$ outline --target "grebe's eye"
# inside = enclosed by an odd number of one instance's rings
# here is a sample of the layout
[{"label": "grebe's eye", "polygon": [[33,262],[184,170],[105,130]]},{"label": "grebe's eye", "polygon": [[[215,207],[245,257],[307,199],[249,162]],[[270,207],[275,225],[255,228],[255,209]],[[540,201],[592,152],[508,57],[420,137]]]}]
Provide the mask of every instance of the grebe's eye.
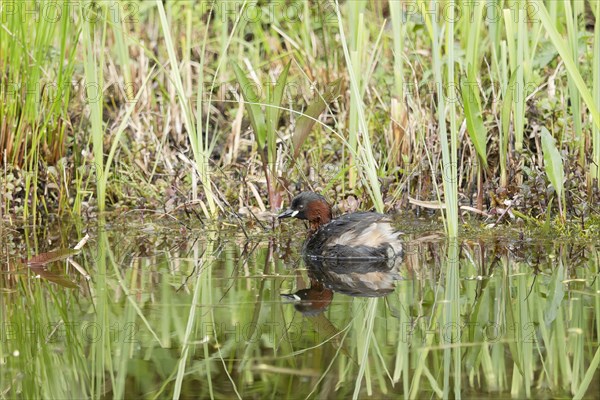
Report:
[{"label": "grebe's eye", "polygon": [[304,207],[303,203],[302,205],[301,203],[298,207],[299,210],[302,210]]}]

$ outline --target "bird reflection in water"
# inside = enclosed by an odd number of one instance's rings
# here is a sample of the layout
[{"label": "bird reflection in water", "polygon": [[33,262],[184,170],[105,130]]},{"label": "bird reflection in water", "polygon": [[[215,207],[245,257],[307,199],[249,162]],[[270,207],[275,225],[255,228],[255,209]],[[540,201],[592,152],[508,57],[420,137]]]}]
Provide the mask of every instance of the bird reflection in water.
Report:
[{"label": "bird reflection in water", "polygon": [[294,303],[296,310],[307,316],[315,316],[326,310],[333,298],[333,293],[336,292],[355,297],[380,297],[385,296],[393,292],[395,288],[395,281],[400,279],[399,270],[402,260],[401,254],[391,258],[367,258],[363,259],[347,258],[328,258],[306,254],[303,258],[307,267],[311,286],[291,294],[282,294],[283,298]]}]

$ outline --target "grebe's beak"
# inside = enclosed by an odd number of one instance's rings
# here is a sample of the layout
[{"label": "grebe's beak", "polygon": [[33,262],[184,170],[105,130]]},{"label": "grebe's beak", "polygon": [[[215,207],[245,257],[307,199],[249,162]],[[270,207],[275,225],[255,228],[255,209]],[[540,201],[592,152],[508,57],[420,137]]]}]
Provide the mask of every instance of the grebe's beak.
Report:
[{"label": "grebe's beak", "polygon": [[289,209],[278,215],[278,219],[288,218],[290,217],[294,217],[297,215],[299,211],[290,209]]},{"label": "grebe's beak", "polygon": [[280,294],[280,296],[285,302],[292,303],[296,303],[302,300],[301,296],[295,293],[290,293],[292,294]]}]

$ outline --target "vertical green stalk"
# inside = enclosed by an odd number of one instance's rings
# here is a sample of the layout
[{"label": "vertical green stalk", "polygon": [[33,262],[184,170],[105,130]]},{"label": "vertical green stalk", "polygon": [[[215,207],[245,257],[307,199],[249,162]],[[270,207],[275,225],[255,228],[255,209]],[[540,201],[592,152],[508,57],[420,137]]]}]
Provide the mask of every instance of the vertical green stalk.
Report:
[{"label": "vertical green stalk", "polygon": [[349,184],[350,188],[356,187],[357,174],[355,157],[351,154],[358,152],[358,137],[360,133],[359,122],[359,102],[362,102],[363,84],[365,83],[362,78],[363,66],[363,60],[366,49],[365,47],[368,37],[368,32],[365,28],[364,13],[366,2],[361,0],[348,3],[349,19],[349,43],[350,57],[354,70],[359,72],[357,84],[351,86],[350,91],[349,133],[349,145],[351,151],[349,173]]},{"label": "vertical green stalk", "polygon": [[454,398],[461,399],[461,391],[462,367],[461,335],[464,333],[461,328],[460,304],[459,269],[459,258],[460,246],[457,238],[451,238],[448,242],[446,264],[444,265],[446,273],[446,281],[443,306],[444,310],[443,316],[442,337],[444,349],[443,353],[444,375],[444,398],[448,398],[450,387],[450,373],[453,369],[453,378]]},{"label": "vertical green stalk", "polygon": [[[374,157],[373,150],[364,112],[362,99],[355,104],[357,105],[358,124],[360,136],[357,140],[359,150],[356,152],[349,146],[349,150],[355,158],[359,160],[358,171],[370,196],[376,210],[383,211],[383,201],[377,171],[377,162]],[[361,80],[354,67],[344,31],[342,19],[338,1],[336,0],[336,11],[340,35],[346,63],[348,70],[349,80],[351,88],[355,93],[360,93],[359,86]]]},{"label": "vertical green stalk", "polygon": [[[579,157],[580,166],[585,164],[585,140],[582,129],[581,110],[581,101],[579,92],[572,76],[568,76],[568,86],[574,131],[574,144],[578,145]],[[571,6],[571,0],[564,0],[565,14],[568,38],[567,42],[570,47],[571,55],[576,63],[579,57],[578,53],[578,14]]]},{"label": "vertical green stalk", "polygon": [[102,173],[104,165],[103,148],[104,127],[102,119],[103,109],[102,90],[104,86],[103,72],[104,58],[104,52],[99,50],[100,56],[96,55],[96,49],[104,49],[106,30],[106,19],[102,28],[102,39],[99,44],[94,29],[93,23],[88,16],[83,16],[83,8],[80,6],[80,15],[83,31],[83,41],[85,49],[85,56],[84,65],[86,84],[86,96],[90,110],[90,117],[94,159],[96,170],[96,175],[97,199],[99,211],[104,211],[106,199],[106,187],[102,178]]},{"label": "vertical green stalk", "polygon": [[[446,188],[449,183],[447,176],[444,171],[446,166],[450,165],[450,154],[447,139],[445,111],[445,95],[443,91],[441,45],[439,42],[440,30],[436,17],[432,22],[431,38],[432,44],[432,58],[434,82],[437,98],[436,108],[438,125],[437,127],[439,140],[441,145],[442,153],[442,177],[446,204],[448,204],[448,200]],[[451,231],[447,221],[449,212],[449,208],[446,208],[445,228],[448,233]]]},{"label": "vertical green stalk", "polygon": [[311,35],[313,31],[311,21],[311,11],[310,9],[311,3],[307,1],[303,2],[302,19],[302,29],[301,34],[303,45],[305,51],[312,56],[314,54],[314,50],[312,47]]},{"label": "vertical green stalk", "polygon": [[[441,34],[437,21],[433,21],[432,40],[432,45],[434,80],[437,90],[437,104],[438,132],[442,153],[442,172],[445,202],[446,206],[447,232],[450,237],[456,237],[458,233],[458,213],[457,150],[456,101],[456,89],[454,73],[454,26],[456,5],[454,0],[450,0],[444,29],[446,36],[445,50],[447,82],[444,81],[442,74],[442,47],[439,38]],[[448,138],[446,115],[450,117],[450,138]],[[445,96],[449,98],[447,114]]]},{"label": "vertical green stalk", "polygon": [[446,21],[446,28],[447,36],[446,49],[448,89],[448,97],[453,100],[449,102],[450,132],[450,148],[451,152],[450,177],[449,193],[445,194],[446,203],[448,212],[448,225],[450,237],[456,237],[458,234],[458,175],[457,171],[458,163],[458,130],[456,116],[457,86],[455,80],[455,58],[454,54],[455,42],[454,35],[455,27],[454,27],[456,4],[455,0],[450,0],[448,17]]},{"label": "vertical green stalk", "polygon": [[[98,234],[95,258],[95,264],[97,273],[91,294],[94,300],[95,314],[94,322],[101,332],[109,332],[112,321],[109,320],[109,295],[110,291],[107,276],[108,238],[104,226],[105,221],[101,220],[98,223]],[[90,358],[92,376],[90,392],[93,398],[100,398],[106,391],[107,384],[106,381],[107,377],[111,377],[111,383],[107,386],[112,386],[114,379],[112,364],[112,355],[110,351],[110,335],[105,334],[101,336],[101,340],[96,341],[91,345]],[[106,374],[107,370],[112,373]]]},{"label": "vertical green stalk", "polygon": [[[518,68],[513,72],[517,74],[516,83],[516,93],[514,107],[515,150],[518,152],[522,151],[525,120],[525,86],[524,67]],[[521,6],[523,4],[519,4],[516,11],[516,15],[518,19],[517,26],[517,40],[516,63],[517,66],[522,66],[525,58],[525,49],[527,38],[527,29],[525,25],[525,13]]]},{"label": "vertical green stalk", "polygon": [[[600,110],[600,0],[596,4],[596,19],[595,23],[593,68],[592,73],[594,102],[598,110]],[[600,125],[596,122],[593,126],[593,136],[592,140],[593,148],[593,162],[591,166],[591,177],[595,179],[600,179]]]},{"label": "vertical green stalk", "polygon": [[[399,316],[397,321],[400,335],[397,339],[397,345],[395,359],[395,365],[393,378],[393,382],[398,382],[402,377],[403,391],[404,398],[409,398],[409,393],[410,389],[409,385],[410,359],[410,350],[407,331],[411,323],[411,319],[408,310],[403,306],[399,311]],[[395,293],[399,298],[399,304],[409,305],[411,301],[412,286],[403,281],[399,281],[397,289]]]},{"label": "vertical green stalk", "polygon": [[[479,46],[481,35],[482,14],[484,3],[483,1],[473,2],[466,1],[466,5],[468,5],[468,14],[461,17],[466,24],[467,29],[463,32],[467,34],[467,40],[466,59],[468,63],[472,63],[474,70],[474,76],[478,76],[480,67]],[[494,43],[494,39],[492,36],[492,43]],[[468,82],[472,85],[475,82]]]},{"label": "vertical green stalk", "polygon": [[487,21],[488,25],[489,35],[491,39],[491,49],[493,64],[497,74],[499,69],[498,60],[501,43],[501,12],[500,14],[501,6],[501,0],[487,0],[483,18]]},{"label": "vertical green stalk", "polygon": [[[210,295],[210,291],[203,290],[202,282],[206,282],[213,262],[213,246],[215,241],[214,237],[209,237],[206,242],[206,248],[200,256],[198,246],[194,250],[194,265],[199,265],[200,272],[196,274],[192,299],[189,308],[188,317],[181,351],[181,355],[179,359],[173,394],[173,399],[180,399],[182,386],[190,353],[194,351],[193,336],[193,332],[197,322],[196,312],[200,309],[200,304],[211,304]],[[214,396],[212,389],[212,381],[210,373],[211,368],[206,366],[207,377],[207,381],[212,399]],[[212,324],[211,313],[207,313],[210,321],[206,321],[204,314],[201,318],[202,326],[209,326]],[[204,298],[205,302],[200,302],[202,293]],[[209,354],[205,354],[207,361],[209,358]]]},{"label": "vertical green stalk", "polygon": [[[208,213],[212,216],[216,215],[217,208],[213,192],[209,163],[210,155],[204,142],[202,127],[201,123],[202,119],[199,114],[195,117],[184,90],[181,73],[178,68],[178,62],[174,45],[170,32],[170,28],[162,1],[158,0],[156,1],[165,41],[165,46],[169,57],[170,67],[170,75],[176,91],[180,107],[183,114],[188,136],[192,150],[197,171],[208,205]],[[197,90],[202,91],[204,81],[199,80]]]},{"label": "vertical green stalk", "polygon": [[[447,282],[445,291],[446,305],[444,316],[446,327],[450,324],[458,329],[457,344],[453,341],[452,351],[454,378],[454,395],[456,399],[461,399],[461,381],[462,377],[461,364],[460,331],[459,325],[461,321],[458,298],[459,294],[458,274],[459,266],[459,244],[456,238],[458,234],[458,175],[457,170],[458,160],[457,156],[458,150],[458,131],[456,115],[456,104],[458,93],[458,87],[455,82],[455,57],[454,53],[455,39],[455,10],[457,6],[455,0],[449,0],[448,7],[448,14],[445,27],[446,35],[446,54],[449,106],[450,128],[450,176],[444,176],[444,182],[445,198],[447,213],[449,241],[448,246]],[[444,357],[445,362],[444,375],[449,373],[449,365],[446,365],[449,349],[445,348]],[[471,49],[473,57],[477,52],[477,45],[476,40]],[[443,385],[446,393],[447,386]]]},{"label": "vertical green stalk", "polygon": [[522,396],[522,389],[525,390],[524,397],[531,398],[531,380],[533,376],[533,338],[531,334],[533,327],[533,323],[530,317],[531,312],[529,302],[531,299],[529,292],[531,282],[530,276],[527,272],[528,268],[525,264],[519,266],[520,272],[515,278],[516,284],[516,296],[514,308],[515,322],[514,329],[518,358],[515,362],[519,363],[520,367],[513,370],[513,387],[512,392],[514,396],[518,393]]},{"label": "vertical green stalk", "polygon": [[390,1],[389,4],[393,33],[394,67],[394,76],[395,92],[402,109],[404,105],[404,77],[403,68],[404,70],[403,60],[404,46],[406,31],[405,25],[403,21],[401,2],[397,1]]},{"label": "vertical green stalk", "polygon": [[573,332],[581,332],[571,334],[567,343],[568,352],[572,355],[572,368],[571,393],[575,393],[580,385],[581,383],[583,373],[585,369],[584,356],[585,352],[584,337],[583,333],[587,327],[584,322],[584,317],[585,313],[584,309],[585,301],[580,291],[577,290],[572,293],[570,315],[571,313],[570,326],[570,330]]},{"label": "vertical green stalk", "polygon": [[[579,94],[586,105],[592,118],[594,125],[600,129],[600,113],[592,94],[589,90],[580,73],[577,65],[568,46],[552,22],[545,6],[540,0],[530,0],[535,6],[538,11],[536,15],[540,20],[541,24],[549,35],[550,39],[560,55],[563,61],[570,78],[572,78],[574,83],[579,91]],[[596,39],[595,46],[598,46]],[[599,164],[596,164],[596,170]],[[598,29],[596,24],[596,30]]]},{"label": "vertical green stalk", "polygon": [[[393,34],[394,77],[395,91],[391,106],[391,117],[394,124],[399,124],[401,134],[405,134],[406,128],[406,119],[407,111],[405,106],[404,79],[404,66],[403,59],[406,31],[406,23],[403,23],[405,17],[402,14],[402,3],[398,1],[390,1],[389,3]],[[401,144],[393,129],[392,146],[394,146],[390,151],[388,155],[394,163],[401,159],[402,153]]]},{"label": "vertical green stalk", "polygon": [[502,188],[506,188],[508,184],[508,177],[507,173],[508,163],[508,156],[510,125],[510,117],[512,109],[513,92],[510,88],[517,76],[513,74],[513,79],[509,81],[507,46],[506,41],[502,41],[501,46],[501,50],[500,63],[501,67],[500,74],[500,78],[502,101],[501,125],[499,131],[499,150],[500,172],[500,185]]},{"label": "vertical green stalk", "polygon": [[[135,93],[128,92],[127,89],[132,88],[133,84],[130,67],[128,45],[126,41],[124,32],[127,30],[125,19],[114,21],[111,27],[114,35],[115,43],[115,50],[119,61],[121,65],[121,71],[123,75],[123,83],[125,89],[126,101],[131,101]],[[110,8],[112,10],[116,9],[118,10],[122,5],[115,1],[111,1]]]},{"label": "vertical green stalk", "polygon": [[[514,84],[507,89],[512,91],[514,122],[513,121],[514,137],[514,149],[518,152],[522,151],[523,142],[525,103],[525,82],[523,62],[527,38],[527,32],[525,24],[525,14],[522,9],[522,5],[519,1],[515,2],[511,8],[515,8],[512,12],[511,9],[505,9],[503,14],[504,20],[511,76],[515,76]],[[514,18],[517,18],[516,29],[516,33],[513,23]]]},{"label": "vertical green stalk", "polygon": [[357,334],[357,348],[359,369],[354,386],[353,399],[357,399],[359,396],[363,378],[365,377],[368,396],[372,395],[371,381],[370,363],[369,353],[371,352],[371,345],[373,338],[374,321],[376,314],[376,309],[379,299],[375,298],[369,298],[359,304],[361,308],[358,312],[363,318],[355,318]]}]

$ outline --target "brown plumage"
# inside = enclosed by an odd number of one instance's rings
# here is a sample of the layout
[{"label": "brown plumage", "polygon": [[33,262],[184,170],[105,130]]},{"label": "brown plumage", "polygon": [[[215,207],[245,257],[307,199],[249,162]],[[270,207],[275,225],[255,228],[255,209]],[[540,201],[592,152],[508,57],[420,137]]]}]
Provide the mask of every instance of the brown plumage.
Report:
[{"label": "brown plumage", "polygon": [[289,209],[279,215],[279,218],[292,217],[309,221],[310,227],[310,236],[304,247],[306,254],[327,258],[380,259],[399,257],[402,253],[402,243],[399,237],[400,233],[392,224],[391,218],[383,214],[372,212],[358,212],[343,215],[333,220],[331,208],[323,196],[312,192],[302,192],[294,198]]}]

